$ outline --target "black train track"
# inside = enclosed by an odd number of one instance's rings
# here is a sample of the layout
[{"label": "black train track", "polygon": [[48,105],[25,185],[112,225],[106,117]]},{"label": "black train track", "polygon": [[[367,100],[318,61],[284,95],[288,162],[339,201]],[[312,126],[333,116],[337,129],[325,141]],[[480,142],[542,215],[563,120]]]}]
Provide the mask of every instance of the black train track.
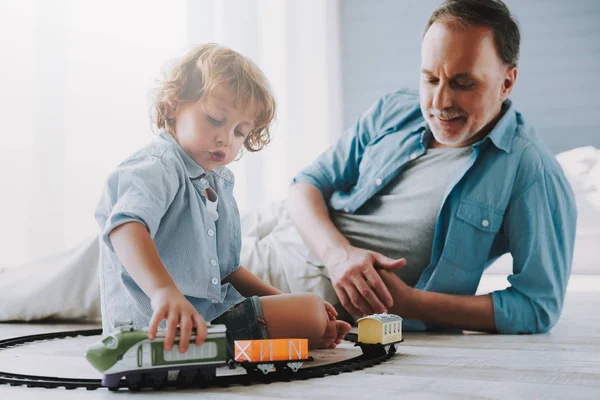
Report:
[{"label": "black train track", "polygon": [[[150,389],[159,390],[167,388],[185,389],[190,388],[221,387],[227,387],[235,385],[265,384],[274,382],[311,379],[353,371],[371,367],[387,360],[395,354],[395,347],[391,346],[389,353],[380,345],[361,346],[363,352],[360,356],[334,363],[312,367],[306,367],[294,372],[287,370],[277,370],[266,374],[249,372],[245,374],[213,377],[207,380],[196,377],[185,380],[165,381],[158,383],[142,376],[141,385],[142,389]],[[90,390],[105,388],[99,379],[63,378],[57,377],[17,374],[5,371],[0,371],[0,384],[7,384],[13,386],[74,389],[83,388]],[[39,341],[61,339],[80,336],[93,336],[103,334],[101,329],[68,331],[17,337],[0,341],[0,350],[20,346]],[[119,387],[109,390],[130,389],[136,390],[140,387],[130,388],[124,380]],[[349,333],[345,338],[345,340],[357,343],[357,334]]]}]

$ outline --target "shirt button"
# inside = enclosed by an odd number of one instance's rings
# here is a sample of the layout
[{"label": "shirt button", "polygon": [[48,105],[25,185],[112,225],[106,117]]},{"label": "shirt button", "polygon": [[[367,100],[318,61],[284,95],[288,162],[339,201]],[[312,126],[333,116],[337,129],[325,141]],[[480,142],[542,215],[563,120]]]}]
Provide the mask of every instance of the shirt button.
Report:
[{"label": "shirt button", "polygon": [[410,159],[412,160],[416,159],[418,155],[416,154],[418,153],[413,153],[410,155]]},{"label": "shirt button", "polygon": [[216,278],[212,278],[211,282],[212,282],[213,285],[217,285],[219,282],[220,281]]},{"label": "shirt button", "polygon": [[380,186],[382,184],[382,180],[378,178],[375,180],[375,184],[378,186]]},{"label": "shirt button", "polygon": [[204,185],[208,185],[208,183],[206,179],[202,178],[200,181],[201,184]]},{"label": "shirt button", "polygon": [[481,224],[483,225],[481,226],[488,227],[489,225],[489,221],[487,219],[483,219],[485,220],[482,220]]},{"label": "shirt button", "polygon": [[216,266],[217,265],[217,261],[214,259],[212,259],[211,258],[210,263],[212,266]]},{"label": "shirt button", "polygon": [[342,210],[346,213],[349,213],[350,211],[351,210],[347,207],[346,207]]},{"label": "shirt button", "polygon": [[214,304],[220,303],[219,302],[219,300],[215,299],[214,298],[211,302]]},{"label": "shirt button", "polygon": [[211,229],[210,228],[207,232],[208,235],[212,237],[213,235],[214,237],[214,231]]}]

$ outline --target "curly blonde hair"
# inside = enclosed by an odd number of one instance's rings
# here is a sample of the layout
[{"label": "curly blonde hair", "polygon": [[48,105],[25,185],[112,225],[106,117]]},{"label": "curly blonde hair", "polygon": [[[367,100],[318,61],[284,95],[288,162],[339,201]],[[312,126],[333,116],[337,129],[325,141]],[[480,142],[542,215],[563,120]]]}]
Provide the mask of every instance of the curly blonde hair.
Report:
[{"label": "curly blonde hair", "polygon": [[154,103],[152,107],[152,119],[157,128],[161,128],[172,134],[175,132],[175,119],[172,114],[180,107],[195,102],[208,95],[218,86],[224,85],[230,89],[244,111],[250,107],[257,112],[254,127],[245,140],[244,145],[245,149],[251,152],[259,151],[270,142],[270,125],[275,116],[276,105],[267,80],[261,70],[248,58],[232,50],[216,44],[206,44],[194,48],[165,73],[164,79],[159,82],[154,94]]}]

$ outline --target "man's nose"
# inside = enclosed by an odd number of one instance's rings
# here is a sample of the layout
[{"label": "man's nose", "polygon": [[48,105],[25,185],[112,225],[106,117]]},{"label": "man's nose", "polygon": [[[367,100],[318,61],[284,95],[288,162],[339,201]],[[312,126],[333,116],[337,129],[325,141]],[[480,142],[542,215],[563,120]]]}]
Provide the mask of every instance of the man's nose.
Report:
[{"label": "man's nose", "polygon": [[452,103],[451,94],[449,93],[449,89],[446,84],[439,84],[436,88],[434,94],[432,105],[434,109],[441,110],[452,107]]}]

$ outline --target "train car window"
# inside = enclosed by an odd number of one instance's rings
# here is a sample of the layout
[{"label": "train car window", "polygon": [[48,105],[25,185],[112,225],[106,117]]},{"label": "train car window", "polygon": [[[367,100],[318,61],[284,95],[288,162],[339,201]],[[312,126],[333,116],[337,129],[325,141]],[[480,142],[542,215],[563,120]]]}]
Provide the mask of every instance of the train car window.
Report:
[{"label": "train car window", "polygon": [[163,356],[166,362],[173,362],[177,361],[195,359],[206,359],[213,358],[217,356],[217,346],[215,342],[205,342],[202,346],[197,346],[194,344],[190,344],[187,352],[183,354],[180,353],[177,345],[172,348],[171,350],[163,352]]}]

